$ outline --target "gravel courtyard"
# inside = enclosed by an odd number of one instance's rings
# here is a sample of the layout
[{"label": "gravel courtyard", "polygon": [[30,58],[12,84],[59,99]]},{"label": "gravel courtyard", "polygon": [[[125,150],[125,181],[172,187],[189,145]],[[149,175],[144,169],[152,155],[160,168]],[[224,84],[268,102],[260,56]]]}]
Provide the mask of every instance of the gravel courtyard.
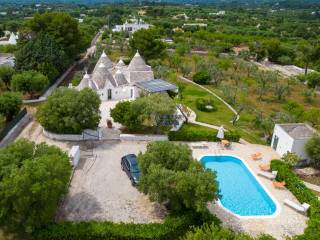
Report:
[{"label": "gravel courtyard", "polygon": [[[158,204],[150,202],[146,196],[138,192],[136,188],[132,186],[127,176],[121,169],[120,164],[120,160],[123,155],[130,153],[138,153],[146,149],[146,143],[128,142],[121,142],[117,141],[113,142],[109,142],[97,143],[93,152],[97,159],[88,155],[82,158],[78,166],[75,171],[68,194],[60,210],[59,219],[70,220],[74,221],[99,220],[118,222],[129,222],[140,223],[161,222],[164,217],[164,212]],[[82,152],[82,154],[89,154],[89,152]]]}]

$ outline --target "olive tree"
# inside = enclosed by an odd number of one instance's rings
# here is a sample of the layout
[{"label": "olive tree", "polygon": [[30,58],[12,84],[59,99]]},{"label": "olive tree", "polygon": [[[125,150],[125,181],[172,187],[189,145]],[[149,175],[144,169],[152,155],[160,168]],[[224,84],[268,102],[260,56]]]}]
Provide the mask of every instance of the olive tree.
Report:
[{"label": "olive tree", "polygon": [[319,168],[320,166],[320,135],[315,135],[306,143],[305,148],[307,153],[310,157],[314,165]]},{"label": "olive tree", "polygon": [[197,212],[202,212],[206,211],[207,202],[214,200],[217,196],[218,187],[215,178],[215,174],[210,170],[205,170],[199,162],[193,159],[191,150],[187,145],[181,144],[177,144],[166,141],[161,142],[152,142],[147,145],[147,152],[138,154],[138,161],[141,172],[141,176],[138,185],[138,189],[149,196],[151,200],[161,203],[166,203],[170,209],[180,211],[186,209],[191,209]]},{"label": "olive tree", "polygon": [[11,144],[4,148],[0,149],[0,206],[1,210],[0,219],[0,223],[1,229],[10,232],[30,233],[35,229],[54,221],[54,217],[62,194],[66,193],[68,180],[69,181],[71,170],[68,156],[58,148],[53,146],[49,146],[44,143],[37,145],[33,142],[26,140],[20,140]]},{"label": "olive tree", "polygon": [[80,91],[74,89],[60,88],[55,91],[53,95],[49,97],[45,103],[39,107],[37,114],[38,121],[45,129],[52,132],[66,134],[79,134],[85,129],[95,129],[98,127],[100,120],[100,112],[99,108],[101,101],[98,95],[90,89],[86,88]]},{"label": "olive tree", "polygon": [[32,99],[34,95],[34,94],[42,91],[48,86],[49,82],[47,77],[40,73],[35,71],[29,70],[31,71],[26,71],[13,75],[11,83],[13,90],[22,92],[23,93],[29,93]]},{"label": "olive tree", "polygon": [[15,92],[5,92],[0,94],[0,114],[4,116],[5,117],[7,122],[11,120],[16,114],[18,114],[21,108],[22,104],[22,99],[20,94]]}]

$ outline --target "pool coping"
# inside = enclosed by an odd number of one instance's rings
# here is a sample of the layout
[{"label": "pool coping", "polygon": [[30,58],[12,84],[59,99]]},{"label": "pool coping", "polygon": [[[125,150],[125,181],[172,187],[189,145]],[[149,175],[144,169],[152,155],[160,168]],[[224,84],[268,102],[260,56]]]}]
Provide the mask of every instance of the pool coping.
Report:
[{"label": "pool coping", "polygon": [[216,200],[219,206],[227,212],[236,217],[240,219],[254,219],[258,218],[259,219],[270,218],[274,218],[278,216],[280,214],[281,206],[273,195],[264,185],[260,180],[255,173],[246,162],[245,160],[240,157],[236,155],[228,154],[204,154],[199,156],[197,159],[200,162],[203,157],[210,156],[228,156],[232,157],[237,158],[246,166],[249,171],[260,185],[263,189],[269,196],[276,206],[276,210],[273,214],[269,215],[261,215],[243,216],[239,215],[233,212],[224,206],[223,205],[219,199]]}]

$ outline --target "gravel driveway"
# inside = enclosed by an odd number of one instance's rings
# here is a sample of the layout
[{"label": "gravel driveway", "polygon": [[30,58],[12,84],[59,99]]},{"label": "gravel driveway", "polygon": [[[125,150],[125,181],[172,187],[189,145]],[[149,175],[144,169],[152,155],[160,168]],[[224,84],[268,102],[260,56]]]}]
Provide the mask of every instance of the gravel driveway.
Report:
[{"label": "gravel driveway", "polygon": [[[104,142],[94,148],[94,154],[98,158],[84,157],[81,161],[74,174],[68,194],[61,208],[59,218],[62,219],[75,221],[98,220],[104,220],[116,222],[129,222],[140,223],[161,222],[164,217],[164,211],[157,203],[151,203],[145,195],[138,192],[136,188],[132,186],[126,174],[121,169],[120,164],[120,160],[123,155],[130,153],[138,153],[146,150],[146,143],[122,142]],[[89,154],[88,152],[82,154]]]}]

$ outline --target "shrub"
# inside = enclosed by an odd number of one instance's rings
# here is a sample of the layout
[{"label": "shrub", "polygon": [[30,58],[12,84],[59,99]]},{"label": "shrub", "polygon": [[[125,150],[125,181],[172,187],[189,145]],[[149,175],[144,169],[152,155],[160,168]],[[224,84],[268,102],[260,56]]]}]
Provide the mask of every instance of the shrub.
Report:
[{"label": "shrub", "polygon": [[138,161],[141,174],[138,185],[138,189],[149,196],[152,201],[156,201],[162,204],[166,204],[171,210],[180,211],[187,209],[200,213],[207,211],[207,203],[217,198],[217,194],[218,188],[215,179],[215,174],[209,170],[205,170],[199,161],[195,161],[192,156],[192,152],[188,145],[184,144],[177,144],[166,141],[159,141],[155,142],[150,142],[147,146],[147,152],[138,154]]},{"label": "shrub", "polygon": [[48,78],[41,73],[39,72],[34,71],[30,70],[32,71],[25,71],[18,74],[13,75],[11,82],[12,88],[17,91],[18,91],[31,94],[31,99],[35,93],[39,93],[45,89],[48,85],[49,83]]},{"label": "shrub", "polygon": [[8,88],[10,85],[11,80],[13,75],[14,75],[15,71],[12,67],[4,65],[1,65],[0,68],[0,83],[6,84],[4,85]]},{"label": "shrub", "polygon": [[128,101],[125,101],[117,103],[115,107],[110,111],[110,115],[113,119],[114,121],[119,123],[123,125],[126,125],[126,116],[128,116],[130,109],[130,102]]},{"label": "shrub", "polygon": [[[184,124],[179,131],[174,132],[174,131],[169,132],[168,136],[170,141],[211,141],[215,142],[216,141],[220,141],[220,139],[216,137],[218,132],[217,130],[204,127],[192,124]],[[238,132],[234,131],[226,131],[224,134],[225,139],[229,140],[230,141],[237,142],[240,140],[240,136]]]},{"label": "shrub", "polygon": [[209,83],[211,80],[211,78],[209,72],[205,70],[203,70],[198,72],[193,75],[193,81],[196,83],[204,85]]},{"label": "shrub", "polygon": [[277,180],[283,180],[287,183],[287,187],[295,196],[301,203],[306,202],[311,206],[308,212],[309,218],[308,225],[303,234],[292,239],[297,240],[313,240],[320,239],[320,202],[315,194],[309,189],[305,185],[296,174],[292,172],[290,168],[283,162],[279,160],[271,160],[271,169],[278,171],[277,176]]},{"label": "shrub", "polygon": [[118,103],[111,111],[111,116],[114,118],[115,122],[118,122],[125,126],[129,131],[139,132],[139,130],[149,128],[155,130],[155,132],[159,132],[162,128],[171,127],[174,122],[175,118],[174,113],[176,109],[176,105],[172,99],[168,96],[160,94],[152,94],[152,95],[140,97],[134,101],[130,102],[126,102]]},{"label": "shrub", "polygon": [[319,135],[315,135],[306,143],[305,148],[307,153],[310,157],[311,158],[313,163],[316,167],[320,167],[320,137]]},{"label": "shrub", "polygon": [[31,232],[36,228],[41,227],[52,222],[59,202],[62,194],[66,192],[71,170],[68,156],[58,148],[53,146],[49,146],[44,143],[37,145],[33,142],[26,140],[19,140],[0,150],[0,206],[1,210],[0,219],[0,225],[2,229],[10,232],[12,231],[27,232]]},{"label": "shrub", "polygon": [[68,134],[78,134],[87,129],[96,129],[100,121],[100,112],[99,107],[101,102],[98,95],[90,89],[86,88],[80,91],[73,89],[63,88],[59,88],[49,97],[45,103],[38,108],[37,117],[41,125],[47,130],[55,133]]},{"label": "shrub", "polygon": [[198,110],[205,112],[212,112],[217,110],[217,107],[215,105],[213,100],[211,99],[198,98],[196,101],[196,106]]},{"label": "shrub", "polygon": [[22,99],[20,94],[19,93],[11,92],[5,92],[0,94],[0,114],[6,117],[6,121],[8,122],[9,121],[17,114],[18,114],[21,108],[22,104]]},{"label": "shrub", "polygon": [[229,229],[225,228],[221,228],[221,227],[214,224],[208,225],[209,224],[204,224],[204,225],[200,227],[196,227],[192,228],[192,231],[187,232],[187,234],[180,240],[211,240],[215,239],[232,240],[275,240],[272,236],[266,235],[261,235],[255,238],[243,233],[238,234]]},{"label": "shrub", "polygon": [[293,167],[298,163],[299,159],[299,157],[294,153],[286,152],[288,153],[284,154],[282,158],[281,158],[283,162],[287,164],[288,166]]},{"label": "shrub", "polygon": [[165,220],[163,224],[156,223],[150,224],[132,224],[105,222],[84,222],[76,223],[66,222],[49,225],[47,227],[39,229],[33,234],[33,239],[38,240],[82,240],[86,239],[105,240],[105,239],[112,240],[175,240],[177,239],[186,232],[190,225],[197,224],[197,220],[193,214],[188,213],[180,216],[168,216]]},{"label": "shrub", "polygon": [[320,73],[318,72],[311,72],[310,74],[309,72],[305,78],[309,87],[311,88],[315,88],[316,86],[320,86]]}]

